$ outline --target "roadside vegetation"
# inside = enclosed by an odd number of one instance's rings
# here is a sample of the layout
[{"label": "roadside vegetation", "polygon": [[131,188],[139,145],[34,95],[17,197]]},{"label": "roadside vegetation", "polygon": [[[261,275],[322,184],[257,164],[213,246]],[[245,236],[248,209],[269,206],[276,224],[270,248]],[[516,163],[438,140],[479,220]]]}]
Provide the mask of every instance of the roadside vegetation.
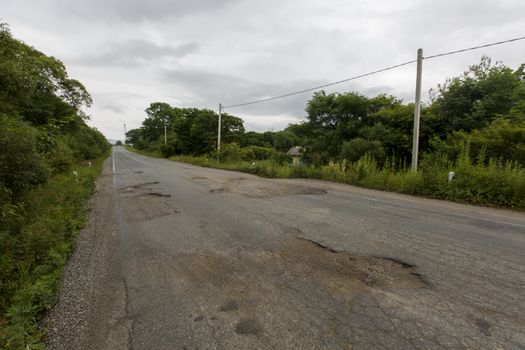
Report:
[{"label": "roadside vegetation", "polygon": [[73,247],[76,234],[84,222],[85,205],[94,190],[96,177],[100,172],[102,161],[109,153],[109,144],[101,133],[85,124],[88,117],[80,109],[91,104],[91,97],[81,83],[69,77],[63,64],[57,59],[47,56],[13,37],[6,24],[0,24],[0,349],[42,349],[41,334],[37,325],[44,311],[53,305],[55,298],[55,291],[65,262]]},{"label": "roadside vegetation", "polygon": [[[383,94],[373,97],[367,97],[356,92],[326,94],[322,91],[315,93],[306,106],[306,120],[277,132],[245,132],[242,119],[223,113],[221,153],[216,152],[217,115],[214,111],[192,108],[177,108],[161,102],[152,103],[146,111],[147,117],[140,128],[128,131],[126,143],[138,150],[204,166],[244,171],[264,176],[284,178],[291,177],[323,179],[378,189],[487,205],[525,208],[525,79],[524,64],[514,70],[498,62],[494,63],[485,55],[479,63],[472,66],[462,75],[448,80],[431,91],[431,101],[422,108],[420,139],[420,166],[416,173],[410,171],[414,104],[405,104],[396,97]],[[300,166],[291,166],[291,158],[285,154],[292,146],[301,146],[305,149]],[[164,125],[167,125],[167,143],[164,138]],[[456,174],[449,183],[448,176],[451,171]]]}]

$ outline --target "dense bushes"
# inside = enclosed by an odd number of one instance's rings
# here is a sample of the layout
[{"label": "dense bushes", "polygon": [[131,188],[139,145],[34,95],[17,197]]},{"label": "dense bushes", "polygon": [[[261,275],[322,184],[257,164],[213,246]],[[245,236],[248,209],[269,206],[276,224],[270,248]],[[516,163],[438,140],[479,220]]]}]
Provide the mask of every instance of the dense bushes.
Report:
[{"label": "dense bushes", "polygon": [[101,133],[87,125],[80,107],[90,105],[91,98],[85,88],[77,81],[69,78],[63,64],[59,61],[42,53],[12,37],[6,25],[0,23],[0,349],[41,349],[40,338],[36,325],[41,313],[53,303],[55,285],[74,241],[74,236],[83,221],[83,208],[94,187],[94,181],[100,169],[98,161],[109,152],[109,144]]},{"label": "dense bushes", "polygon": [[73,246],[76,233],[83,223],[83,209],[86,201],[93,192],[96,177],[100,170],[100,162],[90,167],[86,164],[72,167],[78,175],[68,172],[53,176],[44,184],[26,194],[24,200],[8,207],[9,211],[2,210],[2,225],[0,229],[0,239],[2,243],[0,258],[0,305],[3,315],[0,319],[0,344],[3,349],[39,349],[39,334],[36,321],[43,311],[53,305],[56,285],[67,257]]},{"label": "dense bushes", "polygon": [[[394,159],[387,159],[381,167],[372,155],[366,154],[354,162],[332,162],[323,166],[292,166],[288,164],[283,165],[271,160],[252,163],[240,160],[234,161],[225,160],[220,162],[211,157],[174,156],[172,159],[208,167],[214,167],[224,169],[241,171],[272,178],[299,178],[320,179],[345,183],[377,189],[478,204],[505,206],[521,209],[525,209],[525,171],[516,162],[492,160],[473,163],[470,158],[468,147],[465,147],[458,158],[451,162],[445,154],[427,155],[422,162],[419,172],[413,172],[403,167]],[[448,175],[450,171],[454,171],[455,175],[452,181],[448,182]]]},{"label": "dense bushes", "polygon": [[[0,115],[0,187],[4,193],[9,193],[11,198],[19,198],[26,192],[40,183],[45,182],[49,173],[45,163],[45,159],[38,149],[38,133],[37,129],[22,121]],[[5,202],[0,202],[0,206],[7,203]]]}]

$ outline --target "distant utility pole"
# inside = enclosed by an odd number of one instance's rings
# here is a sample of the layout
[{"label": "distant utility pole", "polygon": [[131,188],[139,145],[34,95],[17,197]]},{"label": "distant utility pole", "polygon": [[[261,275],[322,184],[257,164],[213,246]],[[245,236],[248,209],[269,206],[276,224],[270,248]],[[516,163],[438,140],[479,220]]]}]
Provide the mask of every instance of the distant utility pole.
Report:
[{"label": "distant utility pole", "polygon": [[164,136],[165,146],[167,146],[167,125],[165,122],[164,127]]},{"label": "distant utility pole", "polygon": [[219,103],[218,123],[218,130],[217,145],[217,149],[218,153],[220,153],[221,139],[221,128],[222,110],[222,103]]},{"label": "distant utility pole", "polygon": [[421,101],[422,70],[423,54],[423,49],[419,48],[417,52],[417,64],[416,87],[415,98],[414,121],[413,136],[412,159],[411,168],[413,172],[416,172],[418,167],[418,155],[419,137],[420,123]]},{"label": "distant utility pole", "polygon": [[123,126],[124,130],[124,142],[123,142],[125,145],[126,141],[126,133],[127,133],[126,129],[126,125],[124,122]]}]

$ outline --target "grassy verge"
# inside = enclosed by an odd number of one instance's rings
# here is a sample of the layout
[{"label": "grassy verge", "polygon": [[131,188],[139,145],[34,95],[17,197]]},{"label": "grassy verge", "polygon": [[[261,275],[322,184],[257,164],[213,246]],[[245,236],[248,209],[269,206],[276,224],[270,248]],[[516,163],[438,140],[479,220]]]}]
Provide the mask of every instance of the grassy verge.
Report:
[{"label": "grassy verge", "polygon": [[[323,167],[305,166],[297,167],[277,164],[271,161],[258,161],[254,163],[245,161],[225,161],[219,162],[215,159],[204,157],[176,156],[171,159],[196,165],[245,172],[272,178],[300,178],[319,179],[355,185],[363,187],[422,196],[476,204],[480,205],[508,207],[520,210],[525,209],[525,170],[515,163],[495,161],[473,163],[467,155],[463,155],[454,163],[436,156],[425,159],[421,165],[421,170],[414,173],[407,169],[401,169],[388,162],[380,168],[373,158],[366,156],[353,163],[331,163]],[[455,175],[452,181],[448,182],[448,175],[449,171],[454,171]]]},{"label": "grassy verge", "polygon": [[126,145],[125,147],[128,151],[136,153],[142,155],[155,158],[162,158],[162,156],[159,152],[140,150]]},{"label": "grassy verge", "polygon": [[42,349],[41,336],[37,324],[44,311],[52,306],[55,300],[55,291],[68,255],[72,251],[77,233],[84,223],[85,217],[85,206],[94,191],[96,178],[100,174],[103,160],[101,159],[91,165],[87,162],[78,163],[69,171],[54,176],[43,185],[27,194],[21,204],[7,208],[1,215],[2,223],[0,227],[0,312],[0,349]]}]

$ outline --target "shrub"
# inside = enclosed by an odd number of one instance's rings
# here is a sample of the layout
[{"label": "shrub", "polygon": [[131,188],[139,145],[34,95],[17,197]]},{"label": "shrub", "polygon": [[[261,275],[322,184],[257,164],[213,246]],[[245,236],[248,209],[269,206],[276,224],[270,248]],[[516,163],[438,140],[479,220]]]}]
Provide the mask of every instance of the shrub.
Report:
[{"label": "shrub", "polygon": [[348,160],[352,162],[357,161],[365,155],[367,154],[374,158],[381,163],[386,159],[386,153],[380,141],[371,141],[361,138],[356,138],[349,141],[344,142],[340,153],[339,158]]},{"label": "shrub", "polygon": [[38,133],[36,128],[30,126],[26,123],[16,119],[0,115],[0,187],[7,188],[14,198],[18,198],[28,191],[36,185],[42,183],[47,179],[49,172],[44,159],[38,150]]},{"label": "shrub", "polygon": [[242,150],[238,143],[229,143],[221,146],[221,149],[219,154],[219,158],[222,162],[223,161],[233,162],[241,160],[242,156]]}]

